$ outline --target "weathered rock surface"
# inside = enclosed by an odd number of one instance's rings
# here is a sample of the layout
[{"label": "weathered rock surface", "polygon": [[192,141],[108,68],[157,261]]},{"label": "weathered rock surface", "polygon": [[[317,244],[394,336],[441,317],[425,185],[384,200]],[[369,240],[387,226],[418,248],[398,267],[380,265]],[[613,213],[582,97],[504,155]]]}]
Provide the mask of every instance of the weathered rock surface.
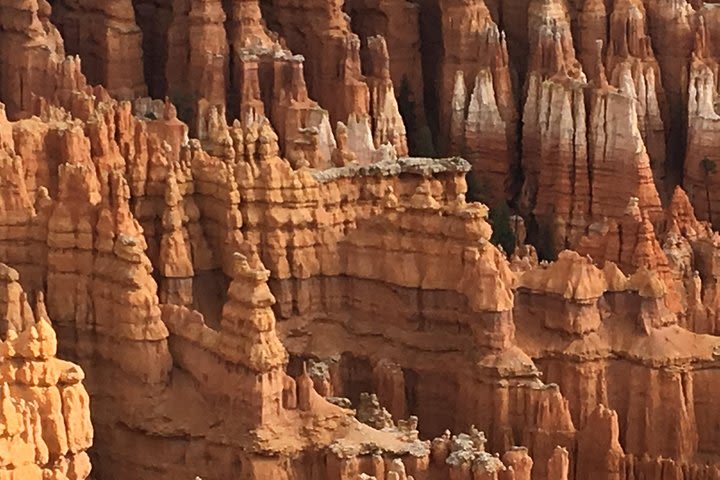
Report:
[{"label": "weathered rock surface", "polygon": [[513,195],[513,180],[517,167],[517,126],[518,116],[515,103],[505,34],[499,30],[483,2],[472,3],[451,1],[441,1],[443,47],[445,54],[438,67],[440,112],[440,148],[452,154],[463,155],[472,165],[471,186],[476,196],[492,205],[497,205]]},{"label": "weathered rock surface", "polygon": [[80,70],[80,59],[76,57],[65,57],[64,43],[57,29],[50,21],[50,6],[46,0],[30,0],[22,2],[4,0],[0,5],[0,75],[0,94],[11,116],[23,116],[33,111],[33,94],[48,98],[52,98],[61,91],[82,90],[85,86],[85,79]]},{"label": "weathered rock surface", "polygon": [[132,98],[147,94],[143,69],[142,32],[136,23],[132,0],[108,2],[97,0],[54,2],[52,20],[62,35],[67,52],[85,59],[83,71],[92,84],[101,84],[113,95],[122,98]]},{"label": "weathered rock surface", "polygon": [[18,282],[18,272],[4,264],[0,264],[0,280],[3,323],[0,327],[0,380],[2,384],[0,395],[0,477],[35,480],[47,478],[71,478],[80,480],[89,478],[91,467],[89,458],[86,452],[93,442],[93,427],[91,423],[88,393],[83,386],[84,373],[77,365],[56,358],[58,342],[47,312],[42,292],[35,293],[35,308],[31,309],[27,296]]},{"label": "weathered rock surface", "polygon": [[[395,1],[196,0],[72,1],[0,0],[0,117],[0,375],[0,478],[87,478],[110,479],[241,478],[563,480],[720,480],[720,317],[720,235],[711,228],[717,214],[715,158],[718,10],[712,6],[658,1]],[[427,123],[426,146],[454,156],[432,159],[409,156]],[[685,142],[685,192],[675,184]],[[470,198],[513,208],[492,210]]]}]

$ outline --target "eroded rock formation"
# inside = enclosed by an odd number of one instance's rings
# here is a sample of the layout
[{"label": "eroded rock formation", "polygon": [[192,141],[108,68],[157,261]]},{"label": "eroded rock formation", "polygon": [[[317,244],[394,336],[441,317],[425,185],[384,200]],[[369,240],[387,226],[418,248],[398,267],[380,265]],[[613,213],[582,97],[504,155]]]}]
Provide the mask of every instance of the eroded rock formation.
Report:
[{"label": "eroded rock formation", "polygon": [[48,315],[42,291],[35,293],[35,309],[31,308],[26,294],[20,285],[18,272],[4,264],[0,264],[0,302],[3,320],[0,326],[1,343],[0,394],[0,475],[9,478],[41,479],[46,478],[72,478],[80,480],[89,478],[91,467],[86,451],[92,445],[93,437],[88,395],[83,385],[84,373],[77,365],[56,358],[58,341]]},{"label": "eroded rock formation", "polygon": [[[79,479],[92,478],[154,480],[179,478],[461,480],[720,480],[720,308],[715,157],[718,9],[679,1],[460,1],[128,0],[119,2],[0,0],[0,201],[0,478]],[[409,156],[421,146],[446,156],[434,159]]]}]

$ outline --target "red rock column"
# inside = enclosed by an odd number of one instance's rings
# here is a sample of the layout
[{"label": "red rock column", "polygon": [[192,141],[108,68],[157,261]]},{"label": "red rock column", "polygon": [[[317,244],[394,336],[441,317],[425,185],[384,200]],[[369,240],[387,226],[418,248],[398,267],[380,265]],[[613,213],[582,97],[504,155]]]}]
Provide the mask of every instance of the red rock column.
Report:
[{"label": "red rock column", "polygon": [[404,156],[408,155],[408,149],[405,126],[401,117],[396,99],[392,81],[390,77],[389,56],[385,39],[381,35],[368,38],[369,62],[370,66],[367,81],[370,93],[370,114],[372,118],[374,143],[376,148],[384,144],[389,144],[393,146],[398,156]]},{"label": "red rock column", "polygon": [[193,265],[189,242],[189,234],[183,223],[184,209],[181,196],[174,173],[171,168],[166,184],[165,199],[166,207],[163,216],[163,230],[159,254],[159,271],[162,276],[160,283],[160,302],[190,307],[193,303],[193,278],[194,274]]},{"label": "red rock column", "polygon": [[[505,38],[491,18],[490,13],[483,2],[463,2],[456,0],[441,0],[440,5],[442,16],[442,44],[445,53],[438,66],[439,72],[438,89],[440,133],[438,142],[441,151],[452,154],[462,154],[467,156],[488,192],[488,200],[504,200],[507,175],[515,163],[517,114],[511,84],[507,47]],[[453,113],[457,108],[466,112],[458,115],[466,120],[464,149],[452,141],[453,121]],[[462,73],[463,85],[470,94],[471,98],[459,98],[458,72]]]},{"label": "red rock column", "polygon": [[533,6],[529,27],[532,56],[526,84],[527,93],[523,116],[523,154],[522,165],[525,178],[520,197],[520,208],[534,215],[542,238],[538,245],[540,255],[552,255],[573,244],[580,238],[589,222],[590,204],[590,183],[588,165],[587,127],[584,94],[585,78],[575,57],[570,34],[568,15],[563,2],[538,2]]},{"label": "red rock column", "polygon": [[688,86],[687,81],[688,66],[693,48],[693,33],[696,25],[695,12],[688,1],[656,0],[649,0],[646,4],[649,31],[654,51],[661,69],[662,83],[666,92],[670,115],[668,126],[668,174],[678,176],[681,168],[680,161],[683,145],[680,139],[686,130],[686,105],[688,100],[687,91]]},{"label": "red rock column", "polygon": [[166,67],[166,76],[168,84],[168,94],[176,105],[180,116],[190,122],[192,132],[197,135],[197,120],[207,115],[208,109],[212,106],[225,106],[229,57],[228,43],[224,24],[226,17],[220,0],[174,0],[172,21],[168,33],[168,61]]},{"label": "red rock column", "polygon": [[369,94],[367,85],[361,72],[360,51],[360,38],[352,32],[342,10],[342,2],[328,2],[317,0],[307,1],[299,11],[292,0],[272,0],[272,13],[279,27],[279,32],[286,41],[290,51],[305,56],[305,70],[310,97],[316,99],[321,106],[329,111],[331,122],[346,121],[351,113],[361,115],[369,113]]},{"label": "red rock column", "polygon": [[601,405],[589,416],[585,426],[578,435],[578,444],[576,458],[576,477],[591,480],[602,480],[623,479],[624,452],[619,443],[619,430],[617,413]]},{"label": "red rock column", "polygon": [[591,208],[593,215],[618,219],[623,216],[630,198],[637,197],[639,208],[653,220],[658,220],[662,214],[660,199],[653,178],[649,157],[638,126],[634,86],[631,78],[626,78],[618,92],[611,87],[593,90],[591,95],[588,131],[589,153],[589,163],[593,171]]},{"label": "red rock column", "polygon": [[403,370],[399,365],[387,361],[381,360],[374,368],[373,373],[375,380],[375,387],[381,404],[387,408],[393,418],[401,420],[407,418],[407,402],[405,392],[405,382]]},{"label": "red rock column", "polygon": [[344,7],[350,16],[353,31],[359,34],[364,41],[379,34],[385,38],[389,55],[389,69],[393,84],[398,95],[407,95],[407,99],[414,103],[415,107],[412,113],[417,123],[413,127],[422,128],[425,120],[423,81],[419,24],[419,7],[415,3],[402,0],[385,0],[378,2],[363,0],[346,0]]}]

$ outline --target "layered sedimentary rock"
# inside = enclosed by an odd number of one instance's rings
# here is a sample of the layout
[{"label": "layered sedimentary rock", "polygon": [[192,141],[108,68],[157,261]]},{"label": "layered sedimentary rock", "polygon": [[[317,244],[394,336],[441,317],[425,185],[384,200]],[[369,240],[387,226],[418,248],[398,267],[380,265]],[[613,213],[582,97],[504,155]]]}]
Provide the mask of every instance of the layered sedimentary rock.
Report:
[{"label": "layered sedimentary rock", "polygon": [[[0,99],[9,103],[0,115],[0,261],[11,265],[0,293],[0,331],[6,336],[1,367],[12,377],[2,394],[5,435],[13,449],[0,468],[41,478],[88,478],[89,411],[96,435],[91,455],[97,479],[245,478],[398,479],[718,479],[718,423],[720,237],[707,222],[713,211],[714,46],[708,39],[718,27],[711,6],[701,9],[691,74],[686,194],[677,188],[665,209],[661,208],[665,126],[663,90],[682,108],[682,65],[668,67],[670,59],[683,59],[683,40],[694,15],[686,5],[545,1],[509,2],[347,2],[322,2],[201,0],[57,3],[53,17],[46,2],[0,2]],[[408,91],[427,93],[425,104],[440,146],[470,159],[406,157],[408,128],[401,84],[409,74]],[[84,366],[91,410],[76,367],[55,359],[49,316],[57,322],[59,354]],[[49,18],[56,18],[72,52],[80,51],[95,87],[87,87],[77,58],[65,60],[63,42]],[[507,220],[465,195],[520,207]],[[437,24],[400,39],[404,23]],[[432,35],[440,35],[441,55],[433,57]],[[494,242],[516,247],[511,261]],[[163,100],[143,98],[145,82]],[[525,86],[514,83],[515,73],[528,71]],[[33,313],[26,296],[39,300]]]},{"label": "layered sedimentary rock", "polygon": [[350,15],[352,30],[358,34],[363,41],[375,36],[381,36],[386,39],[389,55],[389,64],[390,76],[399,96],[407,103],[408,108],[406,121],[412,120],[417,123],[408,126],[411,133],[423,127],[425,118],[424,91],[419,24],[420,7],[415,3],[404,0],[369,1],[365,0],[345,0],[344,10]]},{"label": "layered sedimentary rock", "polygon": [[[691,461],[698,449],[698,428],[694,414],[696,404],[692,391],[693,379],[705,375],[702,367],[694,372],[686,362],[679,375],[677,368],[704,348],[706,361],[713,364],[717,341],[714,337],[695,335],[678,327],[663,298],[667,294],[654,270],[642,268],[628,278],[607,260],[602,271],[574,252],[563,252],[557,262],[548,267],[529,271],[522,276],[520,287],[524,297],[517,301],[518,317],[533,321],[538,327],[527,324],[521,329],[528,344],[518,341],[528,351],[538,350],[538,356],[548,358],[536,360],[546,371],[549,381],[558,382],[569,397],[574,420],[581,429],[587,426],[599,405],[608,405],[619,413],[620,430],[624,432],[626,451],[635,454],[648,453],[653,456],[660,455],[683,461]],[[649,413],[644,423],[636,414],[654,409],[653,393],[647,396],[632,393],[633,389],[645,390],[645,382],[651,382],[666,402],[678,401],[671,417],[662,417],[661,411]],[[560,360],[549,352],[553,350],[552,334],[543,338],[542,331],[557,330],[573,334],[573,341],[561,348],[567,358]],[[667,442],[661,440],[653,430],[665,422],[675,422],[675,437]],[[535,313],[549,308],[543,304],[554,301],[561,303],[563,315],[544,318]],[[672,348],[657,348],[668,340],[674,343]],[[635,332],[636,340],[627,339],[628,332]],[[635,373],[629,377],[623,373],[628,367]],[[612,449],[618,450],[616,433]],[[699,443],[707,442],[712,437],[704,437]],[[525,315],[519,315],[525,307],[529,309]],[[602,308],[597,307],[603,297]]]},{"label": "layered sedimentary rock", "polygon": [[687,293],[686,302],[687,313],[681,320],[688,328],[696,332],[717,334],[718,329],[717,318],[718,307],[716,265],[716,259],[719,244],[717,235],[707,222],[698,222],[687,194],[678,186],[666,213],[668,226],[663,245],[676,279],[676,283],[684,287]]},{"label": "layered sedimentary rock", "polygon": [[667,124],[669,131],[667,144],[668,158],[667,172],[675,177],[675,182],[679,181],[681,168],[678,155],[682,153],[685,145],[684,136],[688,125],[685,117],[688,113],[689,99],[687,92],[689,84],[686,79],[691,78],[688,74],[689,63],[692,58],[694,33],[698,25],[697,15],[692,5],[693,2],[654,0],[646,2],[648,30],[652,39],[652,46],[659,64],[663,84],[667,98],[670,116]]},{"label": "layered sedimentary rock", "polygon": [[[636,113],[638,120],[638,128],[646,145],[656,185],[661,194],[666,193],[666,165],[665,124],[670,121],[659,66],[652,49],[652,42],[648,32],[648,23],[646,10],[641,1],[621,1],[613,2],[608,10],[603,2],[587,1],[578,15],[579,28],[577,41],[581,63],[590,78],[598,78],[601,67],[606,70],[609,82],[634,99]],[[629,90],[631,82],[634,90]],[[602,49],[598,56],[598,48]]]},{"label": "layered sedimentary rock", "polygon": [[399,156],[406,156],[408,152],[406,133],[403,119],[400,114],[390,74],[389,55],[385,39],[381,35],[368,38],[368,64],[367,81],[370,93],[370,108],[373,125],[373,140],[376,148],[385,144],[391,145]]},{"label": "layered sedimentary rock", "polygon": [[718,21],[717,14],[713,15],[712,9],[699,18],[699,24],[695,37],[695,44],[689,69],[687,115],[687,147],[684,166],[684,184],[699,216],[716,224],[718,208],[714,185],[717,181],[714,132],[718,129],[719,119],[715,105],[717,68],[717,54],[712,47],[712,39]]},{"label": "layered sedimentary rock", "polygon": [[529,68],[526,84],[526,97],[523,114],[523,150],[527,153],[523,156],[522,163],[525,178],[519,200],[521,209],[534,216],[542,234],[548,239],[544,250],[557,251],[574,242],[587,226],[590,210],[590,180],[588,170],[588,133],[583,89],[587,81],[576,59],[570,38],[569,22],[562,3],[536,2],[529,28],[532,61]]},{"label": "layered sedimentary rock", "polygon": [[[651,39],[648,34],[647,15],[641,2],[615,2],[610,22],[606,64],[612,83],[620,88],[629,74],[633,81],[635,90],[634,94],[626,92],[637,99],[636,112],[638,119],[638,126],[648,152],[656,187],[666,199],[669,193],[666,182],[667,173],[666,158],[666,126],[670,121],[669,112],[661,79],[661,71],[653,52]],[[671,175],[675,174],[676,167],[670,165]]]},{"label": "layered sedimentary rock", "polygon": [[33,94],[51,98],[62,90],[82,90],[85,86],[85,79],[80,70],[80,58],[65,58],[65,51],[62,39],[57,29],[50,21],[50,5],[44,0],[32,0],[23,3],[4,1],[0,6],[1,17],[0,48],[0,94],[11,116],[26,115],[33,110]]},{"label": "layered sedimentary rock", "polygon": [[303,9],[297,9],[293,2],[280,0],[271,2],[271,17],[290,50],[304,56],[304,70],[308,83],[307,88],[311,98],[316,99],[329,113],[332,122],[349,122],[348,127],[355,121],[368,122],[371,126],[375,148],[387,142],[394,146],[399,155],[407,154],[406,132],[395,97],[395,90],[390,73],[390,61],[386,43],[380,36],[369,37],[365,40],[367,61],[364,69],[361,59],[361,42],[359,37],[351,31],[351,26],[341,8],[342,2],[317,2],[305,5]]},{"label": "layered sedimentary rock", "polygon": [[46,310],[42,291],[35,294],[35,308],[31,309],[27,296],[20,286],[18,272],[0,263],[1,300],[3,320],[0,331],[3,340],[0,344],[1,363],[0,418],[2,446],[0,450],[0,475],[9,478],[41,479],[46,478],[66,478],[85,479],[89,477],[91,466],[86,450],[92,445],[93,436],[88,395],[82,383],[85,374],[77,365],[56,358],[57,339]]},{"label": "layered sedimentary rock", "polygon": [[101,84],[112,94],[121,98],[131,98],[145,95],[147,91],[143,70],[142,32],[136,23],[132,0],[109,2],[92,0],[54,2],[52,20],[59,29],[68,53],[81,56],[84,60],[83,70],[89,81],[94,84]]},{"label": "layered sedimentary rock", "polygon": [[620,75],[619,88],[613,88],[605,83],[603,67],[599,66],[598,86],[591,95],[590,119],[588,125],[588,145],[589,162],[592,173],[591,202],[590,211],[609,218],[620,218],[624,212],[630,197],[637,197],[639,208],[655,221],[661,214],[661,204],[650,165],[650,160],[638,125],[637,96],[632,78],[626,69]]},{"label": "layered sedimentary rock", "polygon": [[[567,11],[554,3],[540,2],[529,24],[531,41],[534,33],[537,44],[528,74],[523,133],[523,147],[527,152],[522,159],[525,179],[520,200],[522,207],[533,213],[541,235],[549,237],[544,249],[552,251],[575,246],[593,220],[621,217],[630,198],[638,198],[640,209],[654,221],[661,217],[661,204],[640,125],[648,138],[645,100],[639,101],[636,83],[644,93],[648,90],[644,78],[634,79],[624,53],[614,54],[615,49],[627,50],[627,38],[619,37],[610,43],[607,62],[613,70],[613,86],[608,81],[599,43],[595,45],[595,60],[590,68],[595,72],[588,85],[577,60],[570,39]],[[613,21],[622,22],[622,16],[618,14]],[[590,90],[586,103],[584,90]]]},{"label": "layered sedimentary rock", "polygon": [[517,164],[517,113],[513,94],[508,53],[504,32],[500,32],[484,3],[469,4],[455,1],[443,1],[441,5],[443,46],[445,54],[438,66],[439,110],[441,128],[439,141],[440,147],[450,153],[462,155],[472,163],[471,186],[475,196],[493,205],[497,205],[513,195],[513,178]]},{"label": "layered sedimentary rock", "polygon": [[[482,324],[468,327],[480,348],[481,370],[470,378],[490,394],[502,377],[515,376],[512,392],[534,407],[519,419],[512,417],[494,426],[484,423],[497,448],[508,448],[518,440],[530,444],[542,470],[556,442],[568,443],[571,433],[553,434],[558,415],[568,433],[573,430],[558,390],[540,385],[530,360],[513,346],[511,274],[498,250],[488,243],[487,208],[465,203],[463,177],[468,165],[458,159],[439,162],[410,159],[373,166],[352,166],[312,175],[306,169],[292,170],[268,138],[254,145],[258,155],[242,158],[235,168],[222,168],[223,160],[205,153],[197,141],[183,147],[180,157],[190,154],[194,197],[209,246],[214,244],[223,267],[215,276],[226,274],[238,280],[256,277],[258,296],[245,297],[248,287],[229,285],[229,301],[219,317],[197,322],[198,314],[179,306],[163,306],[159,317],[157,287],[150,274],[145,239],[128,203],[132,193],[122,174],[92,167],[107,156],[93,157],[90,138],[68,136],[69,161],[58,168],[58,200],[52,206],[48,228],[48,308],[58,317],[66,354],[78,359],[92,372],[91,390],[98,442],[95,468],[102,477],[123,464],[133,463],[132,474],[145,479],[151,470],[167,477],[200,472],[207,478],[221,478],[234,467],[226,461],[208,461],[204,467],[191,458],[182,465],[156,453],[150,459],[140,452],[154,450],[143,433],[149,430],[163,438],[176,427],[159,427],[160,417],[182,424],[191,420],[173,412],[177,401],[161,402],[162,412],[147,408],[147,402],[176,397],[191,412],[206,411],[205,419],[193,418],[200,432],[230,405],[247,401],[247,422],[269,430],[263,446],[291,456],[285,441],[270,433],[279,404],[305,411],[320,408],[318,415],[331,419],[327,440],[297,438],[292,444],[304,451],[345,452],[349,445],[380,435],[372,442],[386,444],[388,453],[406,457],[409,472],[423,472],[427,450],[400,427],[401,444],[390,434],[376,434],[354,425],[352,418],[313,396],[304,376],[297,377],[297,393],[281,371],[264,373],[269,390],[258,397],[240,385],[228,392],[225,374],[214,375],[187,362],[204,350],[227,361],[264,366],[262,353],[256,358],[254,350],[271,344],[262,334],[272,328],[269,292],[256,271],[262,257],[278,282],[279,310],[285,319],[296,308],[305,315],[313,311],[312,292],[295,278],[310,281],[323,263],[328,273],[344,271],[369,283],[384,276],[406,288],[444,285],[486,283],[488,287],[478,291],[464,290],[472,309],[481,312]],[[407,207],[418,237],[421,220],[436,217],[438,235],[450,226],[466,265],[460,277],[403,281],[401,269],[363,272],[363,264],[348,260],[372,237],[377,224],[389,226]],[[360,220],[380,210],[385,214],[368,223],[348,242],[328,234],[339,231],[328,215],[306,203],[312,192],[340,192],[336,182],[355,188],[362,201],[354,204]],[[184,222],[178,217],[181,169],[164,175],[166,184],[159,261],[164,282],[192,274],[189,269],[174,272],[165,267],[174,252],[178,264]],[[301,241],[288,244],[282,230],[273,232],[266,222],[280,214],[269,207],[294,212],[290,226],[297,239],[319,234],[326,239],[317,254]],[[177,281],[162,288],[162,299],[188,304],[190,288]],[[244,466],[254,470],[253,442],[235,447]],[[417,404],[430,416],[437,408],[430,383]],[[233,249],[247,250],[252,267],[232,268]],[[315,232],[303,224],[308,210],[328,224]],[[134,157],[125,166],[131,179],[149,178],[135,170],[147,168]],[[202,436],[184,448],[207,452],[209,440]],[[209,380],[206,397],[199,398],[189,386]],[[362,465],[363,450],[338,464],[343,471],[357,460]],[[254,329],[230,324],[254,321],[260,336],[241,340]],[[419,271],[432,271],[440,260],[427,256]],[[470,406],[480,400],[469,390],[457,400]],[[513,438],[511,425],[517,421],[525,424],[523,437]],[[423,429],[442,432],[445,423],[437,417]],[[242,209],[247,221],[240,219],[239,185],[248,196]],[[337,211],[340,203],[322,201],[323,208]],[[487,419],[458,417],[458,424]],[[212,180],[227,193],[203,185]],[[339,265],[329,252],[342,252]],[[287,289],[297,282],[300,296]],[[256,202],[267,194],[273,203]],[[192,334],[195,324],[201,325],[199,336]],[[282,191],[297,201],[283,200]],[[432,212],[447,212],[448,220]],[[118,392],[137,392],[131,398]],[[397,403],[403,399],[387,393]],[[415,179],[401,182],[401,175]],[[464,240],[462,232],[474,232]],[[285,470],[295,467],[265,467]],[[344,459],[348,454],[331,453]],[[553,414],[540,413],[549,407]]]},{"label": "layered sedimentary rock", "polygon": [[220,0],[178,0],[173,3],[172,19],[167,32],[168,51],[165,76],[167,81],[167,94],[187,112],[188,118],[195,118],[203,114],[200,101],[204,100],[207,104],[224,106],[226,102],[226,94],[229,59],[228,41],[226,37],[224,24],[227,18]]},{"label": "layered sedimentary rock", "polygon": [[345,121],[351,113],[364,114],[369,113],[369,92],[361,72],[360,45],[360,38],[351,32],[349,23],[341,10],[342,2],[312,2],[299,9],[294,2],[285,0],[272,0],[272,17],[291,51],[305,56],[305,69],[308,80],[308,90],[311,96],[316,99],[328,110],[333,121]]}]

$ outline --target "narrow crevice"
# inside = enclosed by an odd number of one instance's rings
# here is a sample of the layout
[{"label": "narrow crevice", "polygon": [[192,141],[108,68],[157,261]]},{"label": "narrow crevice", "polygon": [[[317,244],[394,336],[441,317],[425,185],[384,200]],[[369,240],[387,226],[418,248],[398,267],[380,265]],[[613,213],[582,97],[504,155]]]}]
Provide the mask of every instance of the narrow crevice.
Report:
[{"label": "narrow crevice", "polygon": [[422,65],[422,71],[424,83],[424,102],[427,121],[434,144],[437,145],[440,128],[440,120],[439,115],[440,109],[438,92],[440,91],[439,85],[440,61],[443,57],[444,53],[442,38],[441,12],[438,0],[420,0],[420,37]]},{"label": "narrow crevice", "polygon": [[282,34],[282,30],[281,26],[278,21],[275,12],[275,7],[272,0],[260,0],[259,3],[262,16],[268,29],[278,34]]},{"label": "narrow crevice", "polygon": [[237,62],[235,48],[231,40],[234,37],[232,11],[232,0],[222,0],[222,4],[226,19],[224,26],[228,48],[228,67],[226,83],[226,115],[229,121],[239,117],[239,104],[240,100],[239,95],[240,90],[239,79],[235,77],[237,76]]},{"label": "narrow crevice", "polygon": [[172,19],[172,8],[169,4],[155,0],[132,0],[136,23],[142,32],[143,66],[143,71],[148,90],[149,96],[153,98],[164,98],[167,94],[166,68],[168,56],[168,32]]}]

